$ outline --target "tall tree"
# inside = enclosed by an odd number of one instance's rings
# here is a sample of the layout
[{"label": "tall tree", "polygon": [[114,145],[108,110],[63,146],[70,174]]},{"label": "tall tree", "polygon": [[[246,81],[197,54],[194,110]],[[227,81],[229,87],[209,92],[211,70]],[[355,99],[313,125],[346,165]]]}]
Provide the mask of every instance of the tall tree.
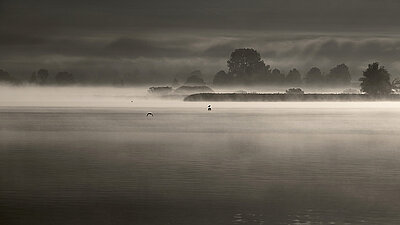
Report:
[{"label": "tall tree", "polygon": [[20,83],[20,81],[9,74],[7,71],[0,69],[0,82],[10,83],[12,84],[16,84]]},{"label": "tall tree", "polygon": [[301,84],[301,76],[300,72],[296,69],[295,68],[291,70],[290,70],[286,77],[286,82],[289,84]]},{"label": "tall tree", "polygon": [[228,74],[224,71],[222,70],[215,74],[213,81],[213,84],[216,85],[227,85],[232,84],[233,80],[233,78],[232,74]]},{"label": "tall tree", "polygon": [[342,85],[349,84],[351,80],[351,77],[348,66],[344,64],[341,64],[331,69],[327,76],[327,81],[329,84],[338,85]]},{"label": "tall tree", "polygon": [[270,76],[270,82],[273,84],[282,84],[284,82],[285,78],[284,73],[283,75],[279,69],[273,69]]},{"label": "tall tree", "polygon": [[33,72],[29,81],[29,82],[34,84],[37,83],[37,77],[36,72]]},{"label": "tall tree", "polygon": [[228,68],[229,69],[228,73],[233,75],[238,82],[243,83],[251,83],[257,75],[261,74],[265,74],[266,70],[266,67],[264,62],[261,58],[260,54],[256,50],[249,48],[243,48],[239,49],[236,49],[231,53],[230,58],[227,62]]},{"label": "tall tree", "polygon": [[264,69],[258,73],[257,72],[254,76],[253,74],[253,83],[258,84],[269,84],[271,80],[272,75],[272,71],[270,65],[265,65]]},{"label": "tall tree", "polygon": [[37,77],[40,84],[44,84],[47,83],[47,80],[49,76],[49,74],[48,70],[44,69],[40,69],[37,73]]},{"label": "tall tree", "polygon": [[8,72],[4,70],[0,69],[0,81],[8,81],[12,79],[12,78]]},{"label": "tall tree", "polygon": [[380,67],[378,62],[374,62],[376,63],[369,64],[367,69],[363,72],[363,76],[359,79],[361,82],[360,87],[361,85],[361,91],[374,96],[382,96],[390,94],[392,89],[391,86],[390,79],[390,75],[388,71],[382,66],[381,65]]},{"label": "tall tree", "polygon": [[324,78],[320,69],[316,67],[312,67],[307,73],[305,77],[305,80],[307,84],[313,85],[318,84],[322,84],[324,80]]},{"label": "tall tree", "polygon": [[61,72],[57,73],[57,74],[55,78],[57,83],[61,85],[66,85],[75,83],[75,80],[73,74],[72,74],[68,72]]}]

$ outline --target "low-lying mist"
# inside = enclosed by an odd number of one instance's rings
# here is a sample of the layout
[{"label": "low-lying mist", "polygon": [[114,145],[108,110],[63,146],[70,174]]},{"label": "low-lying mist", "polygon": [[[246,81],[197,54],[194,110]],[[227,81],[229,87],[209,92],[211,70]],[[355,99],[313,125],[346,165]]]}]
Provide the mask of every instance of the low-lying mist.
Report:
[{"label": "low-lying mist", "polygon": [[107,87],[106,86],[100,87],[64,86],[66,87],[48,86],[22,86],[18,87],[8,86],[0,86],[0,106],[55,106],[59,107],[78,106],[128,106],[133,100],[134,102],[147,97],[146,87],[123,88]]},{"label": "low-lying mist", "polygon": [[[111,107],[142,108],[151,111],[156,108],[197,108],[200,110],[206,109],[207,104],[212,104],[214,111],[220,108],[247,109],[300,108],[367,108],[400,108],[400,103],[394,102],[326,102],[322,103],[318,102],[235,102],[183,102],[184,95],[180,95],[167,97],[155,96],[148,92],[148,86],[115,87],[109,86],[14,86],[2,85],[0,88],[0,107],[100,107]],[[283,93],[288,87],[263,87],[259,86],[247,87],[227,87],[223,88],[210,86],[214,91],[224,93],[231,92],[244,91],[250,93],[254,92],[261,93]],[[302,89],[307,93],[341,93],[345,87],[341,87],[326,89],[307,87]]]}]

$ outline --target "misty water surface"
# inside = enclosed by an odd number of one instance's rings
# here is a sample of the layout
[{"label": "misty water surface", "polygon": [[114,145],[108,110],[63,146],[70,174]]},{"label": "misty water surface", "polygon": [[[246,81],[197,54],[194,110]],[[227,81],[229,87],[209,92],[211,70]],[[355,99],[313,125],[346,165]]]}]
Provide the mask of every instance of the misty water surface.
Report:
[{"label": "misty water surface", "polygon": [[[223,224],[400,224],[400,193],[400,103],[386,102],[336,103],[212,103],[213,111],[207,112],[207,103],[153,100],[127,89],[77,89],[66,94],[56,90],[32,92],[29,97],[16,90],[14,99],[0,97],[0,224]],[[156,117],[146,117],[147,111],[152,111]]]}]

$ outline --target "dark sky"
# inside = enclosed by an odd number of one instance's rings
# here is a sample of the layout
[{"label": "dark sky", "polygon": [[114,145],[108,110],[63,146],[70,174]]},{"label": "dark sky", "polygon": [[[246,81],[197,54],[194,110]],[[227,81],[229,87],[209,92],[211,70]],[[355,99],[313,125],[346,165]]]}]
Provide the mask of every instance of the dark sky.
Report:
[{"label": "dark sky", "polygon": [[81,0],[60,1],[48,0],[0,0],[0,67],[17,76],[29,77],[32,71],[45,67],[52,73],[63,70],[71,71],[83,80],[88,79],[96,81],[122,77],[133,82],[156,82],[168,81],[176,76],[182,78],[191,71],[199,68],[208,79],[220,69],[226,69],[226,61],[234,48],[245,47],[253,47],[260,51],[265,62],[286,72],[293,67],[299,68],[303,73],[312,66],[318,66],[327,71],[336,64],[347,63],[356,78],[367,63],[378,61],[385,65],[395,77],[400,73],[400,1],[392,0],[206,0],[199,1],[189,0],[104,1],[100,0],[87,1]]}]

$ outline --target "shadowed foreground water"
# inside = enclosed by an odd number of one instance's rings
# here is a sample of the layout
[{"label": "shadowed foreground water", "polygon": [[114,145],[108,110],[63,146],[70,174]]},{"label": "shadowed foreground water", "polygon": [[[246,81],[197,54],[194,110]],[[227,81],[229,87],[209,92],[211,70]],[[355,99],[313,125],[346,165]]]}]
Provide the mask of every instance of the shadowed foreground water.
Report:
[{"label": "shadowed foreground water", "polygon": [[[205,107],[137,108],[64,108],[0,107],[0,224],[58,225],[117,224],[281,224],[400,224],[400,108],[374,108],[375,102],[366,107],[319,108],[319,103],[312,103],[315,107],[306,107],[257,108],[243,103],[243,107],[234,108],[216,107],[209,113]],[[146,112],[152,110],[155,114],[155,118],[145,117]]]}]

